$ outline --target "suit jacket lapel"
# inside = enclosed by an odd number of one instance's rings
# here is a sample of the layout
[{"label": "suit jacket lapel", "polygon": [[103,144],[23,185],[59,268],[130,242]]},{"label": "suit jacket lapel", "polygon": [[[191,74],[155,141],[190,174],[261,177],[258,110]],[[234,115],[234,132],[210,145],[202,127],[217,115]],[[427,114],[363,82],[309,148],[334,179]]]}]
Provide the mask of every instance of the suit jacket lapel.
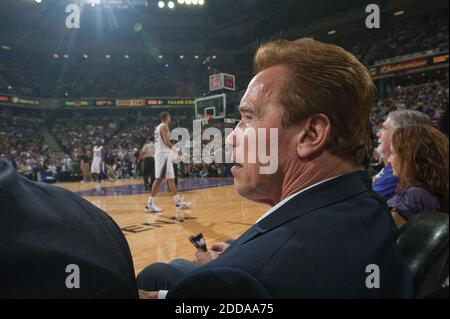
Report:
[{"label": "suit jacket lapel", "polygon": [[362,193],[367,192],[371,189],[371,184],[370,179],[365,171],[356,171],[333,179],[318,185],[306,191],[299,194],[290,200],[271,214],[258,223],[253,226],[238,239],[229,249],[240,246],[269,231],[282,225],[292,220],[322,207],[325,207],[343,201],[351,197],[356,196]]},{"label": "suit jacket lapel", "polygon": [[259,224],[255,224],[236,240],[227,250],[227,251],[232,248],[235,247],[237,247],[247,242],[260,235],[264,231],[260,228]]}]

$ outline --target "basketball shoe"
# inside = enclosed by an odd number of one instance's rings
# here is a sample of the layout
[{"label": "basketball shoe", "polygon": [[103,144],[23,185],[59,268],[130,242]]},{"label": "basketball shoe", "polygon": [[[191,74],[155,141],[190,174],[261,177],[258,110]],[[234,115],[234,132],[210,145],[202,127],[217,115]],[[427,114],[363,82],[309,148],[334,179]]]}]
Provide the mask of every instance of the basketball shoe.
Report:
[{"label": "basketball shoe", "polygon": [[192,207],[192,203],[188,201],[185,201],[184,198],[182,198],[177,195],[173,197],[175,198],[174,199],[176,206],[177,209],[187,209]]},{"label": "basketball shoe", "polygon": [[150,196],[147,205],[144,210],[147,212],[154,213],[158,213],[163,211],[164,210],[157,206],[156,207],[155,200],[151,197]]}]

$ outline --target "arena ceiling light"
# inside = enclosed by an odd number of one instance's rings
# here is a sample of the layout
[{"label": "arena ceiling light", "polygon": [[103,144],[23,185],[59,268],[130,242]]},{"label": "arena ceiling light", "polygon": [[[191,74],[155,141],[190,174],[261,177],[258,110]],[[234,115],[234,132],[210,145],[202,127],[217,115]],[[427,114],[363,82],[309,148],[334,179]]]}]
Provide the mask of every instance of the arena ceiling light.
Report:
[{"label": "arena ceiling light", "polygon": [[125,59],[129,59],[131,57],[127,54],[125,54],[124,57]]},{"label": "arena ceiling light", "polygon": [[165,57],[163,55],[159,55],[158,57],[159,59],[163,59]]},{"label": "arena ceiling light", "polygon": [[159,1],[158,3],[158,7],[162,9],[163,8],[165,7],[165,2],[163,1]]},{"label": "arena ceiling light", "polygon": [[43,1],[41,0],[33,0],[37,3],[41,3]]},{"label": "arena ceiling light", "polygon": [[401,11],[396,11],[394,14],[394,16],[399,16],[404,14],[406,12],[403,10],[399,10]]},{"label": "arena ceiling light", "polygon": [[69,55],[68,54],[64,54],[64,58],[67,59],[69,58]]},{"label": "arena ceiling light", "polygon": [[87,54],[83,54],[82,57],[83,59],[87,59],[88,57],[88,55]]},{"label": "arena ceiling light", "polygon": [[329,36],[330,35],[332,35],[336,34],[336,30],[332,30],[328,31]]},{"label": "arena ceiling light", "polygon": [[110,54],[106,54],[105,57],[106,59],[110,59],[111,57],[111,55]]},{"label": "arena ceiling light", "polygon": [[55,53],[54,55],[53,53],[53,57],[56,59],[60,58],[59,57],[59,55]]},{"label": "arena ceiling light", "polygon": [[[188,6],[192,5],[197,6],[201,6],[205,5],[205,0],[177,0],[177,3],[180,5],[188,5]],[[171,2],[173,2],[172,0]]]},{"label": "arena ceiling light", "polygon": [[199,59],[199,55],[195,55],[194,57],[195,59]]},{"label": "arena ceiling light", "polygon": [[184,59],[184,55],[180,55],[179,57],[180,59]]},{"label": "arena ceiling light", "polygon": [[1,48],[5,50],[11,50],[11,47],[6,45],[2,45]]},{"label": "arena ceiling light", "polygon": [[175,7],[175,3],[172,1],[170,1],[168,2],[168,6],[170,9],[174,9]]}]

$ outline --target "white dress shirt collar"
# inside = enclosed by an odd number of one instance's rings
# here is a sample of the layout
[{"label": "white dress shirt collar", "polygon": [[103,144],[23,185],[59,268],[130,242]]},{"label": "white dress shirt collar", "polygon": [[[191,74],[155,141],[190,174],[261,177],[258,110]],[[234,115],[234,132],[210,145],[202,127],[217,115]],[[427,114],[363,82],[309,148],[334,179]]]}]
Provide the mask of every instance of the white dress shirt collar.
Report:
[{"label": "white dress shirt collar", "polygon": [[302,193],[321,184],[334,179],[342,175],[339,175],[319,182],[309,186],[290,196],[286,198],[273,207],[258,219],[256,223],[260,222],[274,212],[293,198]]}]

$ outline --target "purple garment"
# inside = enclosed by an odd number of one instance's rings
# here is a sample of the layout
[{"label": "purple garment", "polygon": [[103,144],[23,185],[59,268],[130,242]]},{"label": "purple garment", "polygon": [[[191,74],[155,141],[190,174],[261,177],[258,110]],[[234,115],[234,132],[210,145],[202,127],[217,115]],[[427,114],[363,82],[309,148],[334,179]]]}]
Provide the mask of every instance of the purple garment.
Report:
[{"label": "purple garment", "polygon": [[429,212],[433,212],[440,211],[441,207],[440,202],[437,197],[432,194],[428,191],[422,188],[416,187],[412,187],[406,189],[399,192],[387,202],[391,209],[396,209],[401,216],[407,220],[419,213],[428,211]]}]

